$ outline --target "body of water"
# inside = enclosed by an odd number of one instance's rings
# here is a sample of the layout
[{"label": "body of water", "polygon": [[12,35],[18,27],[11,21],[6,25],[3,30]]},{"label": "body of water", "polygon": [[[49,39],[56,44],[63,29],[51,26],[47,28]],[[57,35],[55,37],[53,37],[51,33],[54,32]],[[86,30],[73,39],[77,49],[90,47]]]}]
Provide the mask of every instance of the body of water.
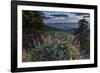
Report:
[{"label": "body of water", "polygon": [[51,27],[56,28],[63,30],[67,30],[76,29],[79,27],[78,24],[70,23],[51,23],[47,24],[44,24]]}]

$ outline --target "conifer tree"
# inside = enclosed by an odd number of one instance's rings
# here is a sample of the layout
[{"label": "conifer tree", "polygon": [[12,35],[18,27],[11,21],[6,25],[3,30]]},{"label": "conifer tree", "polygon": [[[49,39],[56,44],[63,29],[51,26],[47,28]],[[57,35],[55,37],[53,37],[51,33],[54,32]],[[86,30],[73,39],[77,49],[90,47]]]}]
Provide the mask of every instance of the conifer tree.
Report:
[{"label": "conifer tree", "polygon": [[25,48],[30,50],[30,49],[35,47],[38,46],[39,41],[41,45],[43,41],[41,37],[41,31],[43,31],[44,27],[43,25],[42,14],[43,16],[42,12],[38,11],[24,11],[22,12],[22,16],[23,26],[22,24],[23,32],[23,48]]},{"label": "conifer tree", "polygon": [[78,21],[79,28],[75,31],[74,35],[76,36],[77,45],[80,44],[80,49],[81,55],[84,55],[84,57],[88,55],[89,57],[90,51],[90,44],[89,33],[89,29],[88,24],[89,24],[84,17],[83,19],[79,20],[79,23]]}]

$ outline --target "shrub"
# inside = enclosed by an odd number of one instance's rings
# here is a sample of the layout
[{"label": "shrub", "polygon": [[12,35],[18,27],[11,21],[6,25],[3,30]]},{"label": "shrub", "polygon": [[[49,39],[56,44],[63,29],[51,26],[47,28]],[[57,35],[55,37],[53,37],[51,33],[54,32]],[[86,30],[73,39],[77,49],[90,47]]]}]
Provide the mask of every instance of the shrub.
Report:
[{"label": "shrub", "polygon": [[[37,48],[33,48],[32,51],[32,60],[35,61],[46,61],[61,60],[68,60],[72,59],[72,60],[81,58],[80,57],[80,53],[78,49],[76,48],[71,44],[67,42],[64,42],[59,40],[55,40],[49,43],[48,44],[48,45],[41,46]],[[58,42],[59,41],[61,42]]]}]

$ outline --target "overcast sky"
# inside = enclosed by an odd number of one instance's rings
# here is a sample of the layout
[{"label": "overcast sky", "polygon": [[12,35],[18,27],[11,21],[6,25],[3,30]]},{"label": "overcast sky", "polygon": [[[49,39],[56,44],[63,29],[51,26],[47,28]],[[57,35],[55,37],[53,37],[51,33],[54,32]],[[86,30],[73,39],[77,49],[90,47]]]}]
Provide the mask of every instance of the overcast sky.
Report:
[{"label": "overcast sky", "polygon": [[78,16],[83,15],[89,15],[89,13],[78,13],[66,12],[54,12],[48,11],[50,12],[46,11],[44,12],[43,12],[45,16],[46,17],[50,17],[54,15],[66,15],[70,17]]}]

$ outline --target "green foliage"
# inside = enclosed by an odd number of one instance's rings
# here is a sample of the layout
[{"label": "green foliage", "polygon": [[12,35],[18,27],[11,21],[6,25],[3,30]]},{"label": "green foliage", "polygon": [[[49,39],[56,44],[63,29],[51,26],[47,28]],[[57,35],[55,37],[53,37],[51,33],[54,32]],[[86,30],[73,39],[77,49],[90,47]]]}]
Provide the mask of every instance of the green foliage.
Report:
[{"label": "green foliage", "polygon": [[80,42],[80,49],[81,55],[83,58],[87,58],[87,55],[89,59],[90,53],[90,30],[88,25],[90,24],[85,20],[87,19],[81,19],[80,21],[79,19],[78,25],[79,23],[79,27],[74,33],[75,37],[76,35],[76,40],[79,40],[76,42]]},{"label": "green foliage", "polygon": [[[23,24],[22,22],[23,26],[22,24],[23,32],[22,30],[23,34],[23,39],[22,37],[23,43],[23,48],[29,48],[35,46],[33,43],[35,43],[31,40],[35,39],[33,40],[36,41],[38,40],[41,41],[42,44],[42,39],[39,31],[42,31],[42,34],[44,30],[44,26],[43,23],[44,25],[43,21],[42,16],[43,18],[43,13],[39,11],[29,11],[23,10],[22,13],[22,20]],[[37,38],[37,39],[36,40],[36,38]],[[36,43],[37,43],[38,42],[36,42]]]},{"label": "green foliage", "polygon": [[24,49],[22,52],[22,61],[24,62],[28,62],[32,61],[32,56],[31,52],[28,52]]},{"label": "green foliage", "polygon": [[[81,58],[80,57],[80,53],[78,49],[69,42],[65,40],[62,40],[65,38],[62,37],[62,39],[55,39],[49,41],[40,46],[39,46],[36,48],[32,48],[32,60],[35,61],[46,61],[61,60],[68,60],[72,59],[73,60]],[[68,40],[69,38],[67,36],[68,35],[64,33],[66,32],[58,32],[59,34],[63,34],[59,36],[66,36]],[[48,35],[50,35],[49,33]]]},{"label": "green foliage", "polygon": [[78,49],[76,48],[74,48],[76,47],[71,44],[70,45],[69,43],[68,48],[70,59],[80,59],[80,53]]},{"label": "green foliage", "polygon": [[[67,32],[59,32],[50,30],[46,30],[42,19],[43,14],[41,12],[37,11],[23,11],[23,16],[22,14],[23,20],[23,48],[26,48],[27,50],[24,49],[23,51],[22,58],[23,62],[38,61],[51,61],[55,60],[53,61],[58,60],[71,60],[80,59],[80,51],[74,46],[76,45],[72,45],[73,37],[73,35]],[[45,33],[44,31],[45,29]],[[30,33],[27,33],[28,32]]]},{"label": "green foliage", "polygon": [[35,30],[36,31],[43,30],[43,25],[42,16],[43,14],[41,12],[37,11],[23,11],[22,15],[23,13],[22,17],[23,15],[23,30],[34,31]]},{"label": "green foliage", "polygon": [[77,50],[79,49],[77,49],[73,46],[71,44],[69,45],[66,43],[63,44],[59,43],[59,45],[56,41],[56,44],[52,44],[52,43],[48,45],[39,47],[37,48],[33,48],[32,51],[32,60],[35,61],[44,61],[57,60],[68,60],[73,59],[71,60],[78,59],[80,58],[80,52]]}]

